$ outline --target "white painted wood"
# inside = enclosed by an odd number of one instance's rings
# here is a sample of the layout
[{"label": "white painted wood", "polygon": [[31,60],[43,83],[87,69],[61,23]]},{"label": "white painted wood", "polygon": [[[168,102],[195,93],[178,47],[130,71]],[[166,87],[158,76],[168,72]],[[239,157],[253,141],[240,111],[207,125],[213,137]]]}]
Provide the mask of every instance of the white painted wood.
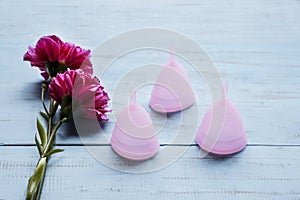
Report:
[{"label": "white painted wood", "polygon": [[[0,14],[1,18],[0,43],[1,48],[0,61],[1,72],[0,77],[0,101],[1,105],[0,112],[1,143],[11,144],[18,143],[33,143],[33,136],[35,131],[34,120],[37,112],[41,107],[38,101],[40,78],[36,69],[30,69],[29,64],[21,61],[28,45],[33,44],[41,35],[57,33],[65,40],[71,41],[88,48],[94,49],[97,45],[117,33],[135,28],[150,26],[155,26],[177,30],[182,32],[198,42],[204,47],[215,62],[225,81],[229,82],[231,100],[236,103],[242,114],[250,143],[255,144],[299,144],[300,116],[299,97],[299,75],[300,31],[299,22],[300,18],[298,1],[291,1],[287,3],[282,1],[236,1],[232,0],[224,2],[214,1],[164,1],[159,4],[152,2],[142,2],[130,1],[124,4],[122,1],[110,2],[89,1],[84,3],[67,1],[58,1],[44,2],[33,0],[29,2],[9,1],[1,0],[0,5]],[[115,65],[111,79],[116,81],[119,77],[117,72],[121,69],[150,61],[163,64],[168,59],[168,55],[155,52],[151,54],[140,52],[135,56],[129,57]],[[197,93],[201,107],[201,118],[210,103],[209,94],[200,77],[196,75],[190,66],[185,65],[194,88]],[[59,143],[79,143],[78,138],[61,135],[57,138]],[[146,105],[149,97],[141,95],[142,104]],[[111,84],[103,80],[103,84],[109,89]],[[171,139],[167,135],[161,142],[167,142]],[[91,142],[97,141],[92,138]]]},{"label": "white painted wood", "polygon": [[[299,165],[299,147],[265,147],[249,146],[242,153],[226,158],[216,158],[208,157],[204,159],[199,159],[199,147],[190,147],[186,153],[181,158],[171,165],[163,169],[151,173],[135,174],[129,174],[108,168],[93,158],[84,147],[65,147],[66,151],[51,158],[47,172],[43,195],[43,199],[122,199],[228,199],[299,199],[300,193],[299,186],[300,182]],[[23,199],[27,180],[31,174],[35,164],[37,153],[35,147],[0,147],[0,199]],[[100,147],[110,151],[112,147]],[[113,162],[121,162],[118,158]],[[105,157],[110,155],[101,155]]]},{"label": "white painted wood", "polygon": [[[230,0],[221,2],[217,0],[203,1],[193,0],[185,1],[181,0],[156,2],[131,0],[127,1],[107,1],[89,0],[84,2],[67,0],[39,1],[0,0],[0,200],[24,199],[27,181],[34,169],[38,156],[35,147],[23,146],[33,144],[35,131],[35,119],[41,106],[39,102],[41,78],[36,69],[30,68],[28,63],[22,62],[22,57],[30,44],[34,44],[41,35],[58,34],[63,39],[93,50],[100,43],[121,32],[142,27],[159,27],[173,29],[186,34],[203,46],[214,61],[224,80],[229,83],[229,96],[239,109],[242,115],[247,133],[249,146],[242,152],[228,158],[212,158],[199,159],[199,148],[193,145],[179,160],[162,170],[144,174],[129,174],[110,169],[93,159],[83,147],[64,146],[66,151],[53,157],[48,168],[43,195],[43,199],[199,199],[300,199],[299,151],[300,139],[300,25],[300,2],[295,0],[282,1],[278,0],[263,0],[244,1]],[[153,62],[163,64],[169,59],[166,53],[150,51],[142,51],[125,56],[111,66],[111,71],[102,78],[102,82],[110,94],[115,83],[123,73],[139,65]],[[203,81],[190,65],[179,59],[186,69],[198,99],[201,120],[210,103],[210,97]],[[180,114],[170,115],[164,130],[159,135],[160,144],[170,143],[180,124]],[[58,135],[56,143],[70,145],[82,143],[71,126],[65,125]],[[138,91],[138,102],[151,112],[147,105],[151,89],[146,87]],[[119,165],[120,161],[113,153],[109,146],[100,146],[106,154],[100,155]],[[84,141],[93,144],[107,144],[99,140],[101,133],[87,135]],[[105,126],[105,136],[109,139],[114,123],[112,118]],[[152,113],[154,125],[160,126],[164,120]],[[185,148],[178,144],[171,148]],[[136,167],[130,162],[129,168]]]}]

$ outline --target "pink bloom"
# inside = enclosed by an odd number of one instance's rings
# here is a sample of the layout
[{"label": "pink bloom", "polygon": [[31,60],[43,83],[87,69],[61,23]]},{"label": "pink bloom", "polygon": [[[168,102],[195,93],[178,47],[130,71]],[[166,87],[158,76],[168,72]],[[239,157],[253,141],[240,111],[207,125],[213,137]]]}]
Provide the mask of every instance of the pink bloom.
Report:
[{"label": "pink bloom", "polygon": [[54,77],[58,73],[64,72],[67,68],[75,70],[81,68],[86,72],[92,74],[92,65],[90,61],[90,50],[86,50],[82,48],[71,43],[64,43],[61,39],[54,35],[50,36],[45,36],[39,39],[35,47],[29,46],[28,50],[23,57],[24,61],[30,61],[31,66],[35,66],[39,68],[43,77],[47,80],[49,76]]},{"label": "pink bloom", "polygon": [[[94,118],[96,117],[100,120],[109,120],[105,113],[111,111],[107,109],[108,107],[108,101],[110,100],[107,93],[103,89],[105,88],[100,85],[99,79],[89,74],[85,73],[81,70],[67,70],[64,74],[59,74],[53,78],[49,86],[49,93],[50,97],[56,101],[62,106],[61,111],[61,115],[68,106],[74,105],[72,109],[74,114],[82,113],[88,118]],[[68,101],[71,97],[73,104],[66,105],[66,100]],[[75,105],[78,107],[74,108],[74,106]],[[71,113],[66,113],[69,115]]]}]

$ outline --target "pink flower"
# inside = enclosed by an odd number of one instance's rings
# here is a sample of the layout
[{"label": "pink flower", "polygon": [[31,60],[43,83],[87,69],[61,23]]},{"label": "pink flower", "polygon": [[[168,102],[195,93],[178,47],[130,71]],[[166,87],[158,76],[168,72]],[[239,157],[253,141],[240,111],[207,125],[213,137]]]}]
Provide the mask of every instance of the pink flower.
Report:
[{"label": "pink flower", "polygon": [[64,43],[61,39],[54,35],[49,36],[45,36],[39,39],[35,47],[29,46],[27,51],[24,56],[23,61],[30,61],[31,66],[35,66],[39,68],[41,72],[41,74],[46,80],[50,77],[55,77],[57,73],[61,73],[65,72],[68,68],[73,70],[81,68],[86,72],[92,74],[92,64],[89,59],[90,59],[90,50],[86,50],[82,48],[71,43]]},{"label": "pink flower", "polygon": [[[109,120],[105,113],[111,111],[107,109],[109,100],[108,94],[104,91],[104,87],[100,85],[99,79],[94,76],[88,74],[81,70],[67,70],[64,74],[59,74],[53,78],[49,86],[49,94],[51,98],[58,102],[61,106],[61,113],[62,117],[68,117],[72,116],[72,109],[74,115],[82,114],[88,118],[95,118],[95,116],[100,120]],[[74,108],[75,104],[77,108]],[[73,108],[71,106],[73,105]]]}]

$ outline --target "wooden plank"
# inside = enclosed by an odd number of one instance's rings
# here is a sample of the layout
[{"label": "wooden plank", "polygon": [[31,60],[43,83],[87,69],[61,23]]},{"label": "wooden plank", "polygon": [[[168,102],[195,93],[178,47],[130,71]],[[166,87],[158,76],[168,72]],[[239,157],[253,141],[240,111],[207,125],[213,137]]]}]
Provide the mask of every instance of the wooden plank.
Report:
[{"label": "wooden plank", "polygon": [[[43,199],[142,199],[197,199],[201,198],[218,199],[299,199],[300,195],[299,186],[300,182],[299,165],[300,146],[288,147],[276,147],[272,146],[266,147],[248,146],[242,153],[225,158],[207,157],[203,159],[199,158],[199,147],[190,147],[184,155],[174,163],[161,170],[149,173],[133,174],[110,169],[94,159],[83,147],[64,147],[66,151],[53,157],[49,164],[46,177],[43,195]],[[37,153],[35,147],[0,147],[0,199],[24,199],[26,183],[34,168],[37,157]],[[103,148],[109,153],[101,155],[103,157],[110,157],[113,153],[110,146],[96,147]],[[122,164],[123,160],[117,156],[113,162]],[[131,163],[130,167],[136,167]],[[176,148],[186,148],[184,147],[172,147]]]},{"label": "wooden plank", "polygon": [[[300,114],[298,105],[299,101],[298,93],[299,89],[297,88],[300,84],[293,84],[277,86],[269,84],[264,84],[254,85],[250,83],[240,83],[236,89],[234,83],[229,83],[234,86],[230,88],[230,96],[241,112],[247,132],[250,144],[262,144],[266,143],[279,144],[299,144],[300,136],[299,138],[300,124],[299,122]],[[36,130],[34,120],[37,116],[38,109],[41,109],[38,92],[39,88],[38,80],[35,84],[33,81],[21,86],[22,83],[15,83],[15,87],[2,87],[4,91],[8,90],[12,91],[5,95],[3,94],[0,100],[1,104],[7,104],[1,110],[1,116],[0,127],[4,134],[1,135],[1,143],[33,143],[33,136]],[[150,92],[149,87],[138,93],[139,97],[139,103],[155,116],[153,120],[158,127],[164,122],[148,108],[148,100],[150,96]],[[209,105],[210,98],[205,88],[201,88],[197,91],[203,96],[198,95],[200,115],[198,120],[201,120]],[[68,129],[66,126],[65,130],[60,131],[58,138],[58,143],[81,143],[74,133],[74,129]],[[177,131],[177,126],[166,126],[164,129],[164,134],[160,134],[161,142],[168,143]],[[175,125],[180,125],[180,113],[168,119],[167,123]],[[100,134],[97,134],[89,139],[91,143],[99,143],[97,139]],[[107,127],[110,131],[114,127],[112,115]],[[284,73],[285,69],[277,70],[277,74]],[[249,71],[246,76],[252,76]],[[29,89],[32,85],[33,89]],[[24,90],[28,92],[23,93]]]},{"label": "wooden plank", "polygon": [[[215,62],[224,80],[229,82],[230,97],[240,110],[246,127],[249,145],[243,152],[226,158],[208,157],[200,160],[198,147],[193,146],[178,160],[164,169],[149,173],[131,174],[114,170],[96,161],[83,146],[63,146],[66,151],[53,157],[49,164],[43,195],[43,199],[192,199],[200,198],[213,199],[300,199],[299,149],[300,139],[300,65],[300,23],[299,1],[291,0],[287,2],[278,0],[252,1],[240,1],[230,0],[222,2],[217,0],[205,1],[191,0],[187,2],[182,0],[153,2],[149,1],[141,2],[136,0],[107,2],[92,0],[85,3],[79,2],[54,0],[49,2],[34,0],[29,1],[0,0],[0,142],[0,199],[24,199],[27,181],[34,169],[37,159],[37,153],[35,147],[25,145],[32,144],[35,131],[35,119],[41,106],[39,101],[41,80],[37,71],[21,60],[28,45],[35,43],[36,39],[42,35],[56,33],[64,39],[94,50],[97,45],[117,33],[136,28],[151,26],[173,29],[185,33],[204,47]],[[112,95],[114,85],[123,74],[137,66],[148,63],[165,63],[168,58],[166,53],[150,51],[141,51],[126,56],[112,65],[111,70],[101,81]],[[169,160],[159,155],[144,163],[126,162],[115,155],[108,143],[100,139],[103,134],[109,139],[113,125],[113,116],[105,126],[106,133],[89,134],[83,139],[88,144],[104,144],[98,147],[89,146],[89,151],[98,152],[97,156],[127,170],[137,170],[149,165]],[[150,111],[148,104],[151,87],[145,87],[138,91],[138,102],[150,112],[157,130],[164,125],[164,129],[158,135],[161,144],[170,143],[181,125],[180,113],[169,115],[165,125],[165,118]],[[178,59],[186,68],[199,103],[199,120],[210,105],[210,96],[200,75],[188,64],[184,60]],[[58,135],[57,140],[59,144],[81,144],[73,125],[65,125]],[[168,147],[175,151],[187,147],[180,145]],[[189,124],[183,124],[190,130]],[[194,144],[193,141],[183,144]],[[189,120],[195,120],[192,115]]]},{"label": "wooden plank", "polygon": [[[41,108],[39,100],[39,87],[41,79],[36,70],[30,68],[27,63],[22,62],[22,56],[29,44],[33,44],[40,35],[55,33],[70,41],[92,49],[112,35],[130,29],[147,26],[156,26],[165,27],[180,31],[188,35],[205,47],[217,66],[225,81],[230,83],[230,97],[235,102],[242,113],[250,144],[300,144],[300,122],[299,91],[300,87],[299,48],[300,42],[299,38],[300,32],[299,22],[300,18],[298,1],[292,1],[288,3],[281,1],[251,1],[236,2],[232,0],[226,2],[212,1],[198,1],[194,0],[187,3],[179,0],[173,2],[163,1],[160,5],[150,2],[139,3],[134,0],[129,2],[130,6],[125,6],[123,1],[109,2],[90,1],[84,5],[80,2],[60,1],[43,2],[33,0],[29,2],[9,1],[1,0],[0,5],[0,45],[2,49],[0,55],[0,104],[5,106],[0,106],[0,126],[1,134],[0,143],[12,144],[17,143],[32,144],[35,131],[34,123],[37,111]],[[142,52],[137,55],[121,61],[114,66],[116,70],[109,76],[113,81],[119,78],[117,71],[121,68],[125,70],[133,66],[150,62],[163,63],[168,59],[168,55],[155,52],[151,54]],[[209,95],[201,78],[194,72],[192,67],[185,65],[196,93],[199,97],[201,118],[209,105]],[[81,143],[70,129],[71,133],[59,134],[58,143]],[[165,130],[168,134],[161,134],[161,143],[166,143],[171,140],[174,129]],[[145,107],[149,98],[149,94],[141,92],[141,102]],[[111,82],[104,79],[103,83],[109,90]],[[97,138],[91,137],[90,142],[97,142]],[[112,126],[111,122],[108,127]]]}]

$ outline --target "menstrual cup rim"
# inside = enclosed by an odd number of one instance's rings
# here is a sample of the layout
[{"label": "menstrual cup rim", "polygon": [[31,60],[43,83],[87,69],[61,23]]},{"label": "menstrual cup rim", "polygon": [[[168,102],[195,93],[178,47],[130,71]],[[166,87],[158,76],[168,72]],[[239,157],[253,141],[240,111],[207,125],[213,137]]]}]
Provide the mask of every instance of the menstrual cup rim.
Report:
[{"label": "menstrual cup rim", "polygon": [[[118,139],[114,138],[111,139],[111,144],[115,146],[117,146],[127,152],[132,153],[133,153],[135,152],[128,151],[125,149],[121,147],[122,143],[120,143]],[[155,152],[159,151],[160,144],[159,146],[158,142],[156,146],[155,144],[155,150],[153,151],[148,151],[151,152]],[[146,153],[136,153],[134,154],[148,154]],[[129,146],[127,147],[131,147],[133,146]]]},{"label": "menstrual cup rim", "polygon": [[[139,141],[144,141],[144,142],[148,140],[150,141],[150,140],[154,139],[158,141],[158,139],[156,135],[153,136],[148,138],[140,138],[132,137],[129,135],[124,133],[126,136],[131,138],[132,139],[141,140]],[[123,142],[119,139],[117,138],[119,137],[114,134],[111,138],[111,140],[115,140],[120,141],[121,144]],[[137,145],[135,146],[139,146],[141,145]]]},{"label": "menstrual cup rim", "polygon": [[[147,153],[136,153],[124,150],[124,149],[113,143],[111,143],[111,145],[114,151],[119,155],[127,159],[134,160],[146,160],[151,158],[156,155],[159,151],[159,147],[156,151],[152,151]],[[133,156],[136,155],[140,158],[135,157]],[[142,156],[147,156],[145,157]]]},{"label": "menstrual cup rim", "polygon": [[242,151],[247,145],[247,143],[243,144],[242,146],[238,146],[240,147],[233,149],[235,150],[224,151],[216,150],[213,148],[209,151],[205,146],[198,144],[200,148],[206,151],[207,152],[212,153],[218,155],[228,155],[237,153]]},{"label": "menstrual cup rim", "polygon": [[[240,137],[237,137],[231,140],[218,140],[218,142],[212,147],[210,151],[206,147],[203,143],[202,137],[201,139],[199,136],[200,133],[202,136],[202,133],[198,131],[196,138],[196,142],[201,148],[202,149],[208,152],[215,154],[223,155],[236,153],[242,150],[247,145],[247,141],[245,129],[243,127],[243,134],[240,135]],[[239,147],[232,149],[234,150],[228,150],[228,149],[221,151],[223,150],[217,149],[217,150],[215,149],[217,144],[221,145],[224,144],[229,144],[235,142],[237,142],[238,145],[233,145]],[[205,141],[210,140],[210,138],[204,137],[206,138]],[[240,145],[241,144],[243,145]]]},{"label": "menstrual cup rim", "polygon": [[182,111],[190,107],[195,103],[193,102],[189,104],[185,104],[187,105],[180,107],[182,108],[176,108],[164,109],[164,111],[158,110],[153,107],[153,106],[157,105],[161,105],[160,104],[156,104],[152,105],[153,104],[149,103],[151,110],[152,108],[155,112],[160,113],[172,113]]}]

